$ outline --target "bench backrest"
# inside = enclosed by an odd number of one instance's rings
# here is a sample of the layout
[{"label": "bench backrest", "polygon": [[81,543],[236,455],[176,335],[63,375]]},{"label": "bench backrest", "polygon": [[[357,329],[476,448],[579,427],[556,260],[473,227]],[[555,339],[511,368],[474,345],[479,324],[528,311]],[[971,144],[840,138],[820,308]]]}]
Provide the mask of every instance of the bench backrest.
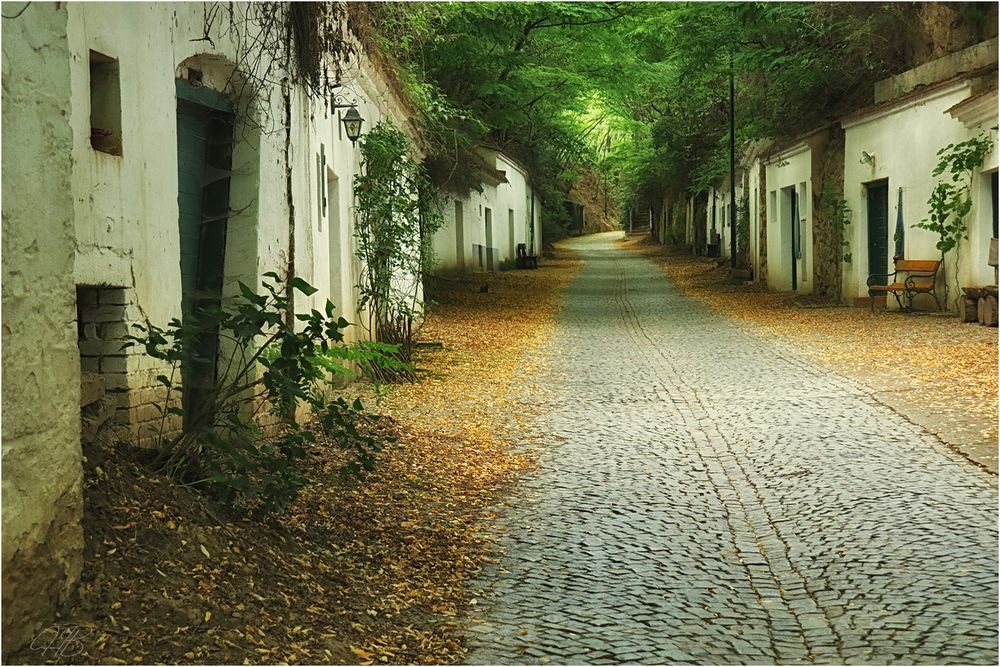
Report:
[{"label": "bench backrest", "polygon": [[895,262],[895,267],[897,271],[910,271],[926,273],[932,273],[936,272],[940,264],[940,260],[906,260],[902,259]]}]

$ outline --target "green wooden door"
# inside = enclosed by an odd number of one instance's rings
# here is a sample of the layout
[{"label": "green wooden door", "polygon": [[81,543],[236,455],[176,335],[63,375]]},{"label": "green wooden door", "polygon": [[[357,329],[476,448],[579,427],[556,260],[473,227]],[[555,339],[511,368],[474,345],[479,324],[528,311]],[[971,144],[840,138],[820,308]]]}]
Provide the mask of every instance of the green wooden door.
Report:
[{"label": "green wooden door", "polygon": [[[879,276],[878,284],[885,284],[888,275],[889,235],[888,216],[889,212],[888,197],[888,180],[881,180],[866,185],[867,205],[867,226],[868,268],[869,276]],[[885,296],[885,291],[874,291],[872,295]]]},{"label": "green wooden door", "polygon": [[[177,136],[178,166],[178,193],[182,315],[185,323],[198,325],[202,314],[220,307],[224,272],[226,229],[229,211],[229,189],[233,136],[233,117],[224,98],[204,89],[196,89],[178,80]],[[185,424],[189,423],[202,411],[210,408],[206,392],[216,381],[218,348],[218,329],[205,323],[199,331],[192,356],[181,366],[184,389]]]}]

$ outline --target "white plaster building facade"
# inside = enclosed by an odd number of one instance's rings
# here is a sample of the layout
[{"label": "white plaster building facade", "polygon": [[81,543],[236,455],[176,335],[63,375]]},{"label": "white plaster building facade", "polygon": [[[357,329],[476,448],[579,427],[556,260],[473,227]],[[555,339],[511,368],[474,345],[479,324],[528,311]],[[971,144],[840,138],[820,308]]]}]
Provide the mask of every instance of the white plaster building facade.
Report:
[{"label": "white plaster building facade", "polygon": [[[902,206],[904,258],[938,260],[942,255],[936,247],[937,234],[913,226],[929,216],[928,200],[939,178],[932,176],[941,149],[984,133],[996,141],[996,88],[982,92],[975,91],[973,81],[961,77],[924,88],[844,119],[845,141],[844,195],[853,214],[848,236],[854,261],[844,267],[843,296],[845,301],[868,296],[867,279],[870,274],[891,271],[896,245],[894,237],[900,202]],[[960,286],[993,284],[993,268],[987,264],[990,239],[995,238],[997,151],[993,150],[973,177],[973,207],[967,220],[968,238],[959,244],[958,252],[952,251],[945,255],[944,276],[939,278],[938,293],[943,297],[943,280],[948,280],[952,308]],[[919,308],[936,308],[931,298],[918,298],[913,305]],[[889,307],[896,306],[890,298]]]},{"label": "white plaster building facade", "polygon": [[[4,654],[27,641],[71,590],[81,568],[81,376],[97,383],[119,434],[134,441],[148,434],[144,427],[160,417],[153,403],[160,399],[157,362],[139,352],[121,350],[122,338],[135,323],[163,325],[183,314],[185,300],[215,280],[224,296],[236,294],[238,281],[258,288],[265,272],[301,277],[319,290],[294,305],[299,312],[333,301],[338,315],[359,324],[365,316],[356,309],[359,268],[353,233],[353,177],[359,168],[359,149],[346,137],[338,112],[297,86],[288,87],[291,122],[287,134],[280,72],[270,72],[269,82],[253,90],[259,72],[242,72],[236,32],[221,20],[208,28],[211,40],[204,39],[209,6],[204,3],[37,3],[3,25],[3,248],[4,355],[3,486]],[[389,81],[359,48],[344,72],[339,93],[356,104],[367,129],[387,118],[414,137],[407,118],[412,115]],[[346,332],[350,341],[368,335],[357,325]]]},{"label": "white plaster building facade", "polygon": [[706,217],[706,238],[712,243],[712,239],[717,237],[719,246],[718,253],[719,258],[729,258],[731,254],[731,239],[732,229],[730,213],[731,195],[728,175],[718,187],[713,187],[710,191],[709,205]]},{"label": "white plaster building facade", "polygon": [[450,195],[444,205],[444,222],[433,238],[436,272],[470,272],[499,270],[501,266],[513,268],[518,244],[525,244],[528,254],[537,254],[542,247],[541,228],[541,206],[533,192],[527,170],[503,152],[481,147],[480,153],[486,165],[492,165],[492,171],[483,170],[480,190],[472,190],[466,195]]},{"label": "white plaster building facade", "polygon": [[2,134],[3,243],[2,288],[3,333],[2,462],[3,656],[27,642],[69,596],[83,566],[82,501],[82,470],[80,448],[80,370],[76,339],[74,263],[75,233],[70,185],[74,136],[66,119],[70,112],[71,82],[66,10],[56,11],[47,5],[44,11],[26,11],[21,20],[4,20],[2,39]]},{"label": "white plaster building facade", "polygon": [[784,150],[776,151],[764,160],[766,190],[766,279],[768,288],[777,291],[789,291],[805,294],[811,293],[813,285],[812,274],[812,148],[808,142],[802,141]]}]

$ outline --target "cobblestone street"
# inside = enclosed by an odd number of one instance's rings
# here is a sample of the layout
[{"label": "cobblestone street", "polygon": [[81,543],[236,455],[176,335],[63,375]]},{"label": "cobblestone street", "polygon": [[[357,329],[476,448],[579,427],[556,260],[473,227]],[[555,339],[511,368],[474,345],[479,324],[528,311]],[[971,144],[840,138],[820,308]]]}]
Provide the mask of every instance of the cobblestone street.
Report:
[{"label": "cobblestone street", "polygon": [[932,436],[871,398],[863,386],[812,365],[789,348],[750,334],[676,290],[653,263],[612,247],[613,234],[577,239],[572,246],[587,262],[567,291],[542,385],[549,387],[536,428],[545,438],[537,471],[527,476],[504,512],[503,557],[479,582],[485,589],[469,628],[469,663],[753,663],[997,664],[997,479],[958,456]]}]

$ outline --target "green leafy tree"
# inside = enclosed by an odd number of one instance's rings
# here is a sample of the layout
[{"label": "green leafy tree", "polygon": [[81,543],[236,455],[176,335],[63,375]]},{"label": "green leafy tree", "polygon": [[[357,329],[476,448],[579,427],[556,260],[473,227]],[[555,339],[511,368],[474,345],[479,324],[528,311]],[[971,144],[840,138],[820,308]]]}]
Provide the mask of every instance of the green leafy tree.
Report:
[{"label": "green leafy tree", "polygon": [[[935,178],[946,174],[946,178],[937,182],[928,201],[929,217],[912,226],[934,232],[939,237],[936,246],[943,258],[947,252],[954,251],[956,268],[960,260],[959,251],[961,241],[968,238],[967,218],[973,206],[972,189],[976,171],[981,167],[987,154],[993,150],[995,140],[984,132],[979,135],[962,142],[950,144],[938,151],[939,161],[932,173]],[[945,301],[948,302],[948,285],[945,281]]]},{"label": "green leafy tree", "polygon": [[[429,162],[437,182],[464,187],[476,186],[472,150],[480,143],[494,144],[529,166],[536,191],[542,194],[543,219],[558,221],[567,187],[587,170],[600,170],[607,176],[622,204],[671,193],[703,191],[729,173],[728,78],[736,80],[736,145],[758,138],[787,139],[832,121],[847,112],[870,103],[873,82],[913,66],[920,6],[901,3],[613,3],[526,2],[522,3],[389,3],[372,5],[373,30],[387,60],[392,61],[416,103],[428,142]],[[997,34],[983,19],[984,6],[954,7],[955,26],[986,26],[969,32],[977,40]]]}]

